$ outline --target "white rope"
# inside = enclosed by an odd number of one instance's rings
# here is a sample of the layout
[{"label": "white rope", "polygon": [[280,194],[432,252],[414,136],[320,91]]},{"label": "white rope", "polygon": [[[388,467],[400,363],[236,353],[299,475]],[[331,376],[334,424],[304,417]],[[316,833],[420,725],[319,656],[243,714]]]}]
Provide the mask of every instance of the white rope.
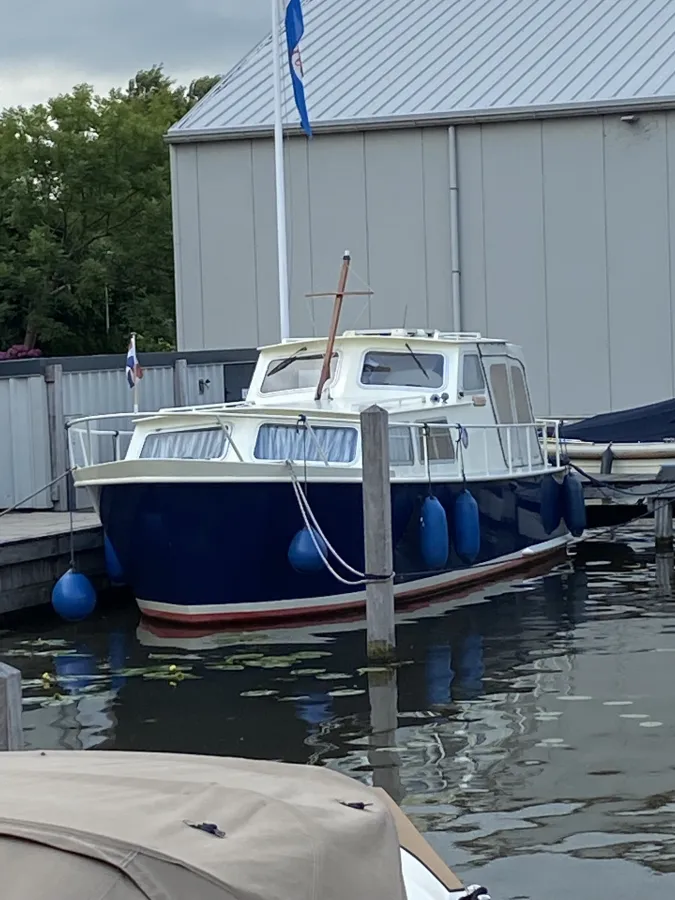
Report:
[{"label": "white rope", "polygon": [[[388,579],[368,577],[366,573],[356,570],[343,559],[331,544],[323,532],[301,487],[291,460],[287,460],[286,463],[290,471],[292,485],[301,513],[305,526],[309,532],[317,552],[329,571],[337,580],[346,585],[355,586],[376,582]],[[315,532],[320,536],[329,552],[333,554],[338,562],[348,571],[357,576],[357,581],[345,579],[333,569],[318,543]]]},{"label": "white rope", "polygon": [[[311,526],[304,506],[299,495],[303,493],[293,480],[292,484],[299,506],[303,520],[318,554],[329,572],[340,582],[348,586],[354,587],[369,583],[364,577],[358,580],[351,580],[343,578],[331,565],[328,560],[318,542],[315,531]],[[326,547],[331,549],[335,553],[334,548],[324,539]]]},{"label": "white rope", "polygon": [[292,479],[294,483],[294,487],[298,501],[304,508],[316,530],[328,548],[334,555],[337,561],[347,570],[359,578],[366,578],[366,573],[355,569],[342,559],[335,549],[333,548],[320,526],[305,494],[302,490],[297,476],[293,468],[292,462],[288,461]]}]

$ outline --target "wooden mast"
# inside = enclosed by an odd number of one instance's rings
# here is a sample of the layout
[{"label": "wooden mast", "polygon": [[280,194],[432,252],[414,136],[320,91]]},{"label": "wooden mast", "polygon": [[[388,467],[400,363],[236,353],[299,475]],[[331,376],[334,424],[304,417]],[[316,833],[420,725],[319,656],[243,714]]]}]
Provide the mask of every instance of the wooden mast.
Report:
[{"label": "wooden mast", "polygon": [[344,297],[348,295],[370,295],[373,291],[346,292],[346,286],[351,260],[349,251],[344,252],[336,294],[317,293],[307,294],[306,297],[334,296],[334,301],[332,317],[326,348],[319,380],[315,394],[315,401],[320,400],[324,386],[330,377],[330,369],[335,340],[337,333]]},{"label": "wooden mast", "polygon": [[320,401],[323,389],[330,376],[331,361],[346,287],[351,259],[349,252],[344,252],[333,308],[332,318],[328,336],[327,344],[320,376],[315,395],[315,400]]}]

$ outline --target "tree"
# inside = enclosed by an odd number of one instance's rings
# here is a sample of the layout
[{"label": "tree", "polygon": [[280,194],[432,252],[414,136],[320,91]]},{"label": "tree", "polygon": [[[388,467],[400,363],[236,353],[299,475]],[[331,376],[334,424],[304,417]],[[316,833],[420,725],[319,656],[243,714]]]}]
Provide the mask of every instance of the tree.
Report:
[{"label": "tree", "polygon": [[174,85],[159,65],[137,73],[125,90],[115,89],[106,97],[98,97],[87,84],[31,108],[9,108],[0,115],[0,348],[17,343],[55,355],[120,351],[132,329],[139,333],[138,349],[164,349],[175,344],[173,261],[169,159],[164,134],[218,79],[207,77],[195,80],[188,88]]}]

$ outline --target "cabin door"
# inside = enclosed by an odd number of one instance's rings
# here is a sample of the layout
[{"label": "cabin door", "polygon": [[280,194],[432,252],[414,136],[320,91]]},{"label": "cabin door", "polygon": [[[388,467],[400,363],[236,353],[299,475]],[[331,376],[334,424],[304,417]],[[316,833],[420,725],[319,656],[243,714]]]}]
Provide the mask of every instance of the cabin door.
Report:
[{"label": "cabin door", "polygon": [[527,468],[530,461],[532,465],[542,464],[541,450],[534,425],[524,427],[529,423],[533,423],[533,416],[523,365],[513,357],[486,357],[485,361],[487,368],[495,414],[499,429],[500,441],[507,466],[520,469]]}]

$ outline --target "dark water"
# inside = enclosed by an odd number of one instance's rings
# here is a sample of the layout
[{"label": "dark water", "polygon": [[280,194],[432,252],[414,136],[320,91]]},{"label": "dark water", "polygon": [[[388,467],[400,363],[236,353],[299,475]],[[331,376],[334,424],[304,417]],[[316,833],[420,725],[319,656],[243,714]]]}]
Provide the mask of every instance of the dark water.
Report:
[{"label": "dark water", "polygon": [[623,529],[613,542],[589,542],[555,571],[511,585],[499,585],[463,599],[459,608],[439,604],[413,611],[398,620],[399,665],[394,682],[381,672],[367,670],[362,622],[199,636],[154,628],[140,621],[135,607],[108,608],[87,624],[69,627],[49,618],[0,634],[0,658],[20,668],[24,678],[26,742],[32,748],[117,748],[239,755],[329,765],[355,777],[387,786],[460,877],[487,884],[496,900],[551,900],[598,897],[619,900],[675,895],[675,605],[667,581],[672,562],[655,562],[649,531]]}]

